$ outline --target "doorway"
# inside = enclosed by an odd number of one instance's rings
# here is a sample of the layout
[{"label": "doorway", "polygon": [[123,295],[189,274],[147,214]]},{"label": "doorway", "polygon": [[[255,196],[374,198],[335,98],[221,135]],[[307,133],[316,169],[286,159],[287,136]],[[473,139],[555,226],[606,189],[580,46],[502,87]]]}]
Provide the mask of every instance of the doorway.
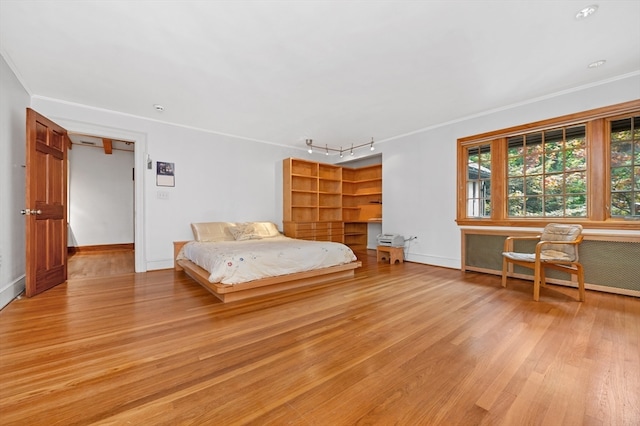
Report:
[{"label": "doorway", "polygon": [[146,272],[147,268],[145,253],[144,224],[144,215],[145,211],[144,200],[144,189],[145,173],[147,165],[147,139],[146,134],[128,130],[76,121],[58,117],[54,117],[55,120],[66,128],[69,134],[96,135],[100,135],[99,138],[108,138],[113,140],[126,141],[132,142],[134,149],[134,168],[133,172],[134,180],[134,245],[135,249],[134,254],[134,272]]},{"label": "doorway", "polygon": [[68,148],[68,274],[68,280],[114,275],[135,272],[134,261],[135,256],[134,233],[135,225],[134,210],[135,195],[134,178],[134,142],[118,140],[99,136],[68,132],[68,136],[71,143]]}]

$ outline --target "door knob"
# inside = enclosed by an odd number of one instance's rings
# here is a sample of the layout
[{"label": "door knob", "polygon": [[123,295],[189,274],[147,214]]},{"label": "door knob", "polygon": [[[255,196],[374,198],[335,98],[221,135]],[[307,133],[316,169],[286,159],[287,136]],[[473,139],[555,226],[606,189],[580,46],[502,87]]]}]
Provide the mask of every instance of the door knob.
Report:
[{"label": "door knob", "polygon": [[23,209],[19,212],[23,215],[38,215],[42,214],[42,210],[38,209],[39,210],[29,209]]}]

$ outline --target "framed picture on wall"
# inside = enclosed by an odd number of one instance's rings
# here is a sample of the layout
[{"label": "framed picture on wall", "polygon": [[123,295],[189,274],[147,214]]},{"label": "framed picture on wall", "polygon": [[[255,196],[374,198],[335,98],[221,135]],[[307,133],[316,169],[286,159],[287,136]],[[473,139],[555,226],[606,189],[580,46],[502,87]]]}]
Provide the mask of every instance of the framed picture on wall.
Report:
[{"label": "framed picture on wall", "polygon": [[157,177],[156,182],[157,186],[175,187],[175,170],[174,163],[164,162],[157,161]]}]

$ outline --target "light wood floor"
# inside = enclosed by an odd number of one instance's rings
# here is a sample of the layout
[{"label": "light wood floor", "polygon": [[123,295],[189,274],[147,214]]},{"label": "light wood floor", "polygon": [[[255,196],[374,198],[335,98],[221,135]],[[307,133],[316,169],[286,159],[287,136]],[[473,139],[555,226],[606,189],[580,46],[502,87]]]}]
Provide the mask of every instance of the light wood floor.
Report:
[{"label": "light wood floor", "polygon": [[354,280],[224,305],[184,274],[169,270],[71,281],[34,298],[16,300],[0,312],[0,422],[4,425],[81,425],[85,424],[138,425],[351,425],[355,424],[406,425],[640,425],[640,299],[588,291],[585,303],[575,302],[573,289],[542,289],[540,303],[532,302],[531,283],[511,279],[506,290],[500,286],[500,277],[407,263],[390,266],[376,263],[374,257],[366,257]]},{"label": "light wood floor", "polygon": [[102,277],[135,272],[135,268],[134,251],[129,249],[111,249],[113,250],[80,252],[72,254],[68,256],[67,266],[68,270],[67,276],[69,280],[73,280],[81,278]]}]

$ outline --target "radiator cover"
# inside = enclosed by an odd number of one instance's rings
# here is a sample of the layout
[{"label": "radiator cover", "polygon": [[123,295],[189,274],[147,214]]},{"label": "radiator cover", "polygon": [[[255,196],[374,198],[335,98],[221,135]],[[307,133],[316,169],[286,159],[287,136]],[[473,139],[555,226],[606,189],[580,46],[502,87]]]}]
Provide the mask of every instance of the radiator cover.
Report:
[{"label": "radiator cover", "polygon": [[[640,296],[640,241],[616,241],[615,237],[586,236],[579,248],[580,260],[584,267],[585,275],[585,284],[587,288],[616,293]],[[476,233],[464,229],[462,238],[463,250],[463,270],[470,270],[490,273],[501,274],[502,266],[502,250],[507,234]],[[548,269],[547,276],[550,282],[572,285],[569,274]],[[514,251],[535,252],[535,241],[515,241]],[[524,278],[533,277],[532,270],[516,266],[513,273]]]}]

